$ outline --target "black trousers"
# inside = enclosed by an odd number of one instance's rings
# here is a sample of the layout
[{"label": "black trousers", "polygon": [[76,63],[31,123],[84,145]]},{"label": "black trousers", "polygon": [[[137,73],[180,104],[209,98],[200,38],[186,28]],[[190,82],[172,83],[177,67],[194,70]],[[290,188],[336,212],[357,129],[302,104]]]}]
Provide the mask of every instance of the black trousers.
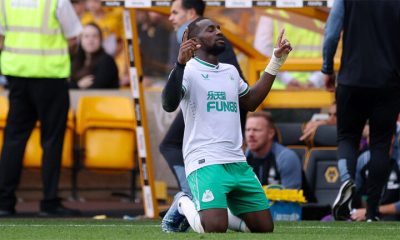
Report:
[{"label": "black trousers", "polygon": [[9,100],[10,106],[4,134],[4,142],[1,154],[0,167],[0,209],[14,209],[16,202],[16,197],[15,192],[20,180],[24,153],[27,141],[38,119],[40,121],[41,131],[41,145],[43,149],[42,166],[42,172],[43,190],[44,198],[41,203],[41,206],[52,205],[58,201],[58,186],[60,173],[62,150],[69,106],[69,99],[68,86],[65,79],[39,79],[12,77],[8,76],[9,90]]},{"label": "black trousers", "polygon": [[347,167],[350,175],[353,180],[355,179],[356,166],[359,153],[359,145],[363,129],[368,119],[370,130],[370,145],[371,159],[369,163],[369,173],[367,181],[367,192],[368,198],[367,205],[367,213],[373,216],[377,215],[377,210],[381,194],[390,172],[390,159],[389,152],[391,141],[396,128],[396,121],[400,108],[400,89],[393,88],[383,89],[354,87],[339,85],[336,90],[337,112],[338,144],[338,158],[347,160]]},{"label": "black trousers", "polygon": [[[184,169],[184,160],[182,151],[184,131],[185,126],[182,112],[181,109],[170,126],[164,138],[159,146],[159,150],[162,155],[167,162],[169,167],[171,171],[174,175],[178,183],[179,189],[184,192],[188,193],[189,187],[186,179],[186,175]],[[178,166],[178,168],[175,167]]]}]

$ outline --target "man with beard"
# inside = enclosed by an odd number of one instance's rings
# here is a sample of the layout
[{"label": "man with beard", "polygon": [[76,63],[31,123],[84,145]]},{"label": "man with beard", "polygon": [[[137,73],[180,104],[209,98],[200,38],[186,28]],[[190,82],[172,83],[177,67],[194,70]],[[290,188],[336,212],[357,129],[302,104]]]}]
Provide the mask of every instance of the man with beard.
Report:
[{"label": "man with beard", "polygon": [[277,132],[275,124],[271,116],[267,113],[263,111],[258,112],[249,113],[247,118],[245,132],[245,136],[247,147],[246,156],[248,164],[252,167],[254,172],[262,185],[278,184],[288,189],[302,189],[302,172],[301,161],[294,151],[274,141]]},{"label": "man with beard", "polygon": [[[283,38],[283,30],[280,35],[272,58],[260,79],[251,89],[243,80],[233,65],[219,63],[218,56],[225,48],[225,42],[219,26],[214,22],[206,18],[198,18],[189,25],[180,48],[177,63],[170,75],[162,94],[163,108],[168,112],[172,112],[180,105],[182,110],[185,123],[183,151],[186,175],[194,199],[189,198],[185,193],[178,194],[163,220],[162,227],[164,231],[171,232],[183,230],[178,226],[186,219],[194,231],[199,233],[210,232],[224,232],[228,229],[240,231],[263,232],[272,232],[274,227],[269,207],[269,203],[259,182],[252,169],[246,162],[246,158],[242,150],[242,138],[238,104],[248,111],[254,111],[264,99],[268,93],[279,70],[291,49],[289,42]],[[228,206],[232,214],[228,213]]]}]

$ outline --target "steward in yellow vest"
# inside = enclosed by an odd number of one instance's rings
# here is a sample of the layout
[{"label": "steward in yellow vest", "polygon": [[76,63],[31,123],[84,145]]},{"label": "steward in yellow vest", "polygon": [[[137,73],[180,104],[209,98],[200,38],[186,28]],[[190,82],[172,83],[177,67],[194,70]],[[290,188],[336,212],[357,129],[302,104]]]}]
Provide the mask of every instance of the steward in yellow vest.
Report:
[{"label": "steward in yellow vest", "polygon": [[23,0],[1,0],[1,15],[0,20],[6,34],[1,59],[1,68],[2,74],[12,76],[38,78],[67,78],[70,74],[70,60],[68,52],[68,43],[64,36],[58,20],[56,14],[57,1],[47,0],[33,0],[29,1]]},{"label": "steward in yellow vest", "polygon": [[[261,16],[257,27],[254,44],[256,49],[265,55],[272,52],[272,45],[268,47],[269,43],[278,36],[280,30],[285,28],[285,34],[292,44],[294,49],[292,57],[295,58],[322,58],[322,37],[324,24],[321,21],[304,18],[283,10],[267,9],[265,12],[265,16]],[[302,72],[293,71],[289,72],[283,72],[279,73],[271,89],[285,89],[291,86],[295,88],[297,83],[298,88],[319,87],[323,87],[322,74],[319,72]],[[296,84],[290,84],[292,79]]]},{"label": "steward in yellow vest", "polygon": [[15,215],[16,196],[15,192],[19,182],[26,143],[38,120],[40,124],[41,144],[43,150],[42,163],[43,197],[39,207],[41,216],[68,216],[80,214],[75,210],[64,208],[58,195],[58,186],[61,164],[61,159],[69,102],[69,97],[67,79],[70,74],[70,58],[68,52],[68,39],[76,37],[82,28],[69,0],[0,0],[0,39],[4,39],[0,60],[1,72],[6,76],[9,90],[9,110],[5,130],[0,162],[0,217]]}]

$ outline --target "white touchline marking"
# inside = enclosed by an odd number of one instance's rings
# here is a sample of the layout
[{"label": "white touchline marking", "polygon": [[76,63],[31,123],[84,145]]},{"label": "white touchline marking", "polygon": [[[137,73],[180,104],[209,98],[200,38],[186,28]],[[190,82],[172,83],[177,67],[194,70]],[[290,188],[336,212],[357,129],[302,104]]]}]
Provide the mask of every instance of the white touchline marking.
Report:
[{"label": "white touchline marking", "polygon": [[160,227],[160,225],[140,225],[134,224],[130,225],[124,224],[126,225],[118,224],[0,224],[0,227]]},{"label": "white touchline marking", "polygon": [[[276,226],[276,229],[282,228],[291,229],[289,228],[296,229],[339,229],[337,228],[344,229],[365,229],[365,227],[357,226]],[[399,227],[383,227],[376,225],[375,224],[375,228],[372,229],[387,230],[400,230],[400,225],[399,223]]]},{"label": "white touchline marking", "polygon": [[[130,227],[134,228],[139,227],[160,227],[160,224],[0,224],[0,228],[3,227]],[[276,230],[283,229],[334,229],[338,228],[343,229],[364,229],[364,226],[357,226],[351,225],[353,226],[276,226]],[[398,227],[385,227],[377,225],[373,226],[376,227],[370,230],[376,229],[383,230],[400,230],[400,223]],[[374,225],[371,223],[370,227]]]}]

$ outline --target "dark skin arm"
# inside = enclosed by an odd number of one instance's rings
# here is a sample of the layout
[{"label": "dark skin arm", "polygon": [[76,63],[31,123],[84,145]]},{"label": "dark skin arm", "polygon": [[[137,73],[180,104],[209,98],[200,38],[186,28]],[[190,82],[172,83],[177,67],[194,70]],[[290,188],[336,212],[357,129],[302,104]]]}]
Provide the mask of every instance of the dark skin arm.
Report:
[{"label": "dark skin arm", "polygon": [[[252,86],[247,94],[239,99],[241,107],[249,111],[255,111],[265,98],[268,94],[277,75],[272,75],[266,72],[264,72],[260,79],[256,82],[254,86]],[[284,30],[282,30],[278,38],[276,46],[277,50],[274,51],[275,57],[280,58],[285,54],[287,54],[293,49],[287,39],[284,39]]]}]

